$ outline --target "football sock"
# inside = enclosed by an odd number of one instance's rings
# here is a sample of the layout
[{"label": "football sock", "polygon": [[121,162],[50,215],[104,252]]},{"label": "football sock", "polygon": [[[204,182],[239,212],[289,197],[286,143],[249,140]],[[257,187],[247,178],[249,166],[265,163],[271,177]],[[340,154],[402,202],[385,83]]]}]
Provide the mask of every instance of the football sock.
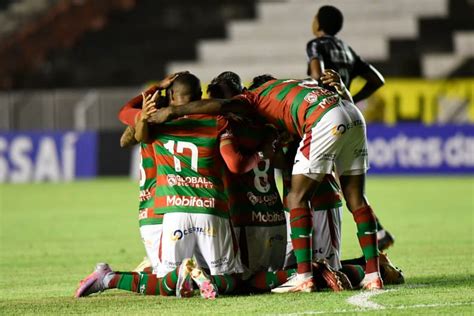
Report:
[{"label": "football sock", "polygon": [[365,273],[367,274],[375,272],[379,272],[378,248],[377,241],[376,229],[377,229],[375,216],[371,207],[370,206],[366,206],[356,210],[352,213],[357,226],[357,234],[360,245],[366,261]]},{"label": "football sock", "polygon": [[342,272],[347,276],[353,287],[357,287],[363,279],[365,276],[364,268],[362,266],[358,265],[347,265],[343,264],[341,269],[339,270]]},{"label": "football sock", "polygon": [[377,216],[375,216],[377,228],[377,231],[381,231],[385,229],[384,228],[380,222],[380,221]]},{"label": "football sock", "polygon": [[[115,288],[128,291],[139,293],[146,295],[160,295],[161,279],[156,277],[156,275],[149,273],[142,272],[138,273],[134,272],[115,272],[113,277],[109,283],[108,288]],[[174,291],[172,294],[174,295]]]},{"label": "football sock", "polygon": [[341,260],[341,264],[344,265],[359,265],[363,267],[365,267],[366,261],[365,262],[365,258],[363,255],[360,257],[351,259]]},{"label": "football sock", "polygon": [[312,269],[311,265],[312,255],[312,242],[311,235],[313,226],[312,219],[312,214],[309,208],[293,208],[290,212],[291,238],[297,264],[297,274],[311,273]]},{"label": "football sock", "polygon": [[174,296],[176,293],[176,287],[178,279],[178,273],[180,266],[168,273],[162,278],[160,286],[160,294],[163,296]]},{"label": "football sock", "polygon": [[212,283],[216,285],[218,289],[219,294],[227,294],[231,293],[236,289],[239,278],[233,275],[211,275],[211,279]]},{"label": "football sock", "polygon": [[268,272],[264,271],[258,272],[248,280],[250,284],[253,288],[264,291],[266,290],[270,290],[279,286],[283,284],[292,276],[296,273],[296,269],[289,269],[287,270],[280,270],[272,272]]}]

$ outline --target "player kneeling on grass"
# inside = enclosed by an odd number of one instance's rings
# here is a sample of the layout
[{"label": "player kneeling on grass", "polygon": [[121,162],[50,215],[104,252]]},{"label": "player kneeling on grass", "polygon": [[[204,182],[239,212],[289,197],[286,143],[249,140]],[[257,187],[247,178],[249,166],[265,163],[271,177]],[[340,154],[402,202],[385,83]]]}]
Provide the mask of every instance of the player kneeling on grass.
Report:
[{"label": "player kneeling on grass", "polygon": [[[258,167],[247,173],[236,176],[230,175],[231,179],[229,187],[232,220],[238,237],[242,255],[242,260],[246,270],[243,277],[246,281],[241,290],[246,291],[268,291],[283,284],[290,278],[295,276],[297,270],[293,268],[282,270],[283,260],[286,252],[285,239],[286,231],[284,214],[282,210],[283,206],[277,189],[274,177],[274,166],[281,168],[292,167],[287,165],[280,149],[281,154],[273,154],[274,158],[261,161]],[[230,120],[231,124],[235,124],[234,130],[240,150],[244,151],[253,150],[257,143],[262,141],[262,136],[264,132],[263,123],[257,123],[258,119],[254,117],[240,117],[236,120]],[[208,94],[213,98],[229,98],[242,92],[239,75],[231,72],[223,72],[212,81],[208,88]],[[352,287],[344,274],[340,275],[325,262],[315,262],[313,272],[320,288],[328,287],[336,291]],[[254,78],[250,90],[261,81],[270,76],[266,75]],[[275,145],[274,150],[278,151]]]},{"label": "player kneeling on grass", "polygon": [[[276,156],[271,159],[261,159],[253,169],[243,174],[237,174],[237,170],[230,170],[229,179],[229,201],[232,219],[241,252],[242,262],[245,268],[243,276],[244,282],[240,291],[245,292],[252,289],[260,291],[265,291],[287,281],[288,277],[294,274],[295,270],[282,271],[285,252],[285,245],[286,227],[283,207],[274,177],[274,165]],[[266,134],[272,134],[277,137],[276,131],[273,127],[265,126],[263,121],[257,117],[239,117],[231,115],[229,120],[240,152],[255,152],[267,138]],[[236,73],[227,71],[214,78],[208,88],[208,95],[213,98],[230,98],[243,91],[240,78]],[[275,156],[276,143],[275,142],[267,156]]]},{"label": "player kneeling on grass", "polygon": [[[120,145],[122,148],[129,147],[138,144],[140,156],[139,185],[140,188],[138,217],[140,234],[146,251],[146,256],[143,260],[133,271],[140,272],[144,271],[156,273],[160,261],[158,255],[161,242],[163,215],[154,213],[155,192],[156,184],[156,173],[157,169],[155,155],[153,145],[142,142],[138,142],[135,138],[135,124],[129,125],[125,121],[124,123],[128,125],[120,138]],[[153,85],[145,92],[128,101],[121,109],[119,116],[128,111],[132,111],[131,115],[134,119],[141,109],[145,94],[149,100],[156,91],[165,90],[170,86],[172,82],[180,73],[175,73]],[[168,106],[168,101],[166,97],[161,96],[158,91],[158,99],[156,99],[156,108]]]},{"label": "player kneeling on grass", "polygon": [[[232,154],[234,147],[231,143],[223,141],[231,139],[227,122],[223,117],[203,115],[192,115],[159,126],[153,143],[158,168],[157,174],[155,204],[155,213],[164,214],[160,264],[156,276],[148,273],[129,273],[113,272],[107,264],[99,264],[94,272],[82,281],[76,293],[76,297],[85,296],[107,289],[116,288],[148,294],[187,296],[192,293],[192,279],[199,286],[202,296],[209,298],[215,297],[217,293],[229,293],[234,289],[238,280],[237,274],[242,272],[239,254],[229,219],[228,198],[224,186],[225,172],[224,161],[229,167],[247,171],[254,167],[259,158],[257,154],[246,157],[236,153]],[[176,106],[201,98],[200,81],[192,74],[184,74],[177,77],[168,91],[171,106]],[[154,97],[149,99],[145,97],[144,108],[136,127],[135,139],[141,141],[147,138],[147,116],[154,111]],[[200,267],[204,267],[210,271],[210,275],[188,258],[194,256]],[[240,165],[230,167],[229,163]]]},{"label": "player kneeling on grass", "polygon": [[300,254],[296,256],[298,276],[285,285],[287,291],[300,291],[309,292],[315,289],[314,283],[311,252],[312,216],[309,206],[310,198],[326,174],[330,174],[335,169],[338,174],[345,200],[357,226],[359,243],[366,259],[365,276],[362,282],[364,289],[371,290],[384,288],[380,274],[376,233],[377,227],[374,213],[365,196],[365,175],[368,168],[367,145],[365,120],[353,103],[346,100],[351,98],[344,86],[340,84],[335,93],[320,87],[309,81],[292,79],[270,80],[259,88],[244,93],[229,100],[205,100],[178,107],[169,107],[156,112],[151,119],[157,124],[180,116],[199,113],[215,114],[222,113],[244,113],[257,112],[269,122],[286,130],[291,134],[302,137],[293,168],[291,190],[288,196],[294,250]]}]

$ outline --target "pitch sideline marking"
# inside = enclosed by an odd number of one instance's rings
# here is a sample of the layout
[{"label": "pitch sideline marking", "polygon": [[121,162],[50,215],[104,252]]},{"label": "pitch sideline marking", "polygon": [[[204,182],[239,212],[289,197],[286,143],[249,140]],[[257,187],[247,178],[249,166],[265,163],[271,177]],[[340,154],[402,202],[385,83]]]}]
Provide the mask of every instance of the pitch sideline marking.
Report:
[{"label": "pitch sideline marking", "polygon": [[[426,304],[403,305],[397,306],[386,306],[384,310],[403,310],[407,309],[428,308],[440,307],[459,306],[467,306],[474,305],[474,302],[460,302],[458,303],[448,303]],[[341,309],[322,311],[309,311],[292,313],[284,314],[267,314],[270,315],[289,316],[308,315],[329,314],[333,314],[361,312],[368,312],[372,309],[355,308],[353,309]]]},{"label": "pitch sideline marking", "polygon": [[368,291],[357,294],[350,297],[347,300],[348,303],[355,306],[360,308],[377,309],[382,309],[386,308],[384,306],[368,300],[374,296],[379,295],[385,293],[395,291],[393,290],[374,290],[372,291]]}]

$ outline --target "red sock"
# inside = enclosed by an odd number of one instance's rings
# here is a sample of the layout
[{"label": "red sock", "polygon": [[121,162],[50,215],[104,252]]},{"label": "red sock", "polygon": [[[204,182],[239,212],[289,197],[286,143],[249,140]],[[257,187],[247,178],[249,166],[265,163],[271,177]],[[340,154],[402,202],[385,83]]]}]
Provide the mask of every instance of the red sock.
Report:
[{"label": "red sock", "polygon": [[297,274],[312,272],[312,267],[311,263],[312,257],[312,241],[311,234],[313,225],[312,220],[312,214],[310,208],[295,208],[290,210],[291,239],[297,263]]}]

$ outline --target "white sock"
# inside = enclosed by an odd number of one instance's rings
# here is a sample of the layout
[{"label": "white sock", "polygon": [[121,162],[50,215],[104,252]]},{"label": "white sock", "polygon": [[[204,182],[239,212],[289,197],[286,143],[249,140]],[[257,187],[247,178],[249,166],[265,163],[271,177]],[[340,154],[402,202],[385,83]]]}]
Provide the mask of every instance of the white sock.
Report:
[{"label": "white sock", "polygon": [[387,232],[383,229],[378,231],[377,232],[377,239],[379,240],[385,237],[386,233]]},{"label": "white sock", "polygon": [[377,272],[371,272],[373,273],[369,273],[365,275],[364,280],[370,281],[374,280],[379,277],[379,273]]},{"label": "white sock", "polygon": [[312,277],[312,272],[307,272],[303,273],[300,274],[299,272],[297,275],[299,279],[307,279],[311,277]]},{"label": "white sock", "polygon": [[107,289],[109,288],[109,284],[112,279],[115,275],[115,273],[113,272],[111,272],[106,275],[105,275],[103,280],[103,284]]}]

